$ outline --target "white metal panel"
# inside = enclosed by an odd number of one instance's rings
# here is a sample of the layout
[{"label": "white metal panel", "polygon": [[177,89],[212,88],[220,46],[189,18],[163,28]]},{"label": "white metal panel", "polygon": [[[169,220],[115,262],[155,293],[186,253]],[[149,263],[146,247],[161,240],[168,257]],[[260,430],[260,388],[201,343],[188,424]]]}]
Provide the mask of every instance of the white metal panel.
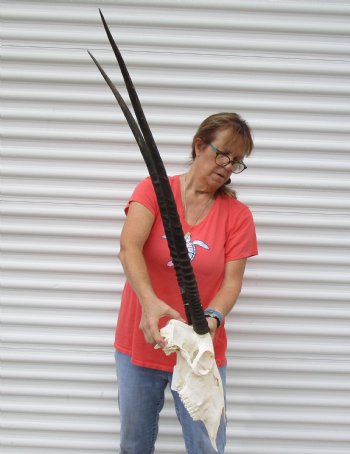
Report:
[{"label": "white metal panel", "polygon": [[[349,353],[350,349],[349,266],[350,249],[349,184],[350,157],[349,146],[350,2],[201,0],[117,0],[58,2],[54,1],[2,1],[2,163],[2,292],[1,337],[2,376],[1,387],[1,444],[3,453],[116,453],[118,444],[118,422],[112,343],[124,275],[117,259],[119,235],[124,216],[122,208],[133,187],[147,172],[124,118],[85,50],[90,49],[122,88],[123,84],[96,10],[101,6],[128,64],[169,174],[185,170],[193,131],[204,116],[217,111],[238,111],[254,129],[256,151],[247,161],[249,170],[234,179],[240,198],[252,207],[258,230],[260,255],[249,262],[243,293],[228,321],[229,338],[228,405],[228,454],[344,454],[350,451]],[[157,445],[158,454],[185,452],[180,432],[168,395]]]}]

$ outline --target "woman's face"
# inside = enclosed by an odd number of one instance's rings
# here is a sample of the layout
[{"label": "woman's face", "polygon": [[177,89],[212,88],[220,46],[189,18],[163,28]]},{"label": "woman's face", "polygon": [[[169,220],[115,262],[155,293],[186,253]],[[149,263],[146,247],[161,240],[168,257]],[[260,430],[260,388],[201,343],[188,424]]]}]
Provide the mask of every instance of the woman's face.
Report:
[{"label": "woman's face", "polygon": [[[196,160],[196,171],[202,179],[204,179],[209,190],[215,191],[224,184],[230,177],[234,168],[231,163],[223,167],[216,163],[216,154],[210,145],[205,143],[199,138],[195,141]],[[243,142],[240,136],[235,136],[231,128],[226,128],[218,131],[211,143],[220,151],[228,155],[230,159],[239,161],[243,159],[245,154]]]}]

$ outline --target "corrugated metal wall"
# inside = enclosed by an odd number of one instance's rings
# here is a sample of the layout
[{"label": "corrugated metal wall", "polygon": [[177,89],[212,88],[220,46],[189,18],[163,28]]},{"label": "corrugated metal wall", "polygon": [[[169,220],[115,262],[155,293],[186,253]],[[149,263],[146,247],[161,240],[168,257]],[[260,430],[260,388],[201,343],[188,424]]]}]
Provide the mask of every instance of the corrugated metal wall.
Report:
[{"label": "corrugated metal wall", "polygon": [[[350,1],[138,0],[2,1],[2,230],[1,411],[1,453],[100,454],[118,452],[118,421],[112,343],[123,278],[117,256],[119,235],[124,216],[121,209],[133,187],[147,172],[121,113],[85,50],[90,49],[120,86],[121,80],[96,10],[101,6],[129,66],[169,174],[185,170],[193,131],[205,115],[222,110],[239,111],[255,130],[256,151],[247,162],[249,170],[234,179],[241,199],[251,206],[256,220],[261,254],[249,262],[242,296],[229,321],[230,339],[228,385],[229,436],[227,454],[344,454],[350,452],[350,390],[349,219],[350,159],[349,147]],[[184,452],[181,434],[169,399],[163,414],[157,454]]]}]

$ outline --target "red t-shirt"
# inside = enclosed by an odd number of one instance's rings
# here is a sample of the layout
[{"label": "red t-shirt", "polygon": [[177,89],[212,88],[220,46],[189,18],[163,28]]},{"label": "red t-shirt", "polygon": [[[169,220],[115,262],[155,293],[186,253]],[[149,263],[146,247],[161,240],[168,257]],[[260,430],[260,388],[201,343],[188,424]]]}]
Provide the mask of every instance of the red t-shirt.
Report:
[{"label": "red t-shirt", "polygon": [[[206,309],[218,291],[224,278],[225,263],[231,261],[249,257],[257,254],[257,245],[254,222],[249,208],[237,200],[227,196],[220,196],[216,198],[207,216],[197,225],[193,227],[187,224],[184,214],[179,176],[169,177],[184,233],[191,232],[186,240],[200,295],[202,306]],[[130,204],[134,201],[142,204],[154,214],[155,220],[143,251],[153,289],[158,297],[182,314],[182,318],[186,319],[183,304],[170,255],[156,197],[152,183],[149,176],[136,187],[125,209],[126,215]],[[166,356],[162,350],[156,349],[145,341],[143,333],[139,328],[141,309],[138,299],[127,281],[123,291],[114,344],[117,350],[131,356],[133,364],[172,372],[176,359],[176,355]],[[225,355],[227,342],[224,322],[217,331],[214,344],[217,366],[227,364]],[[159,327],[164,326],[168,320],[165,316],[160,320]]]}]

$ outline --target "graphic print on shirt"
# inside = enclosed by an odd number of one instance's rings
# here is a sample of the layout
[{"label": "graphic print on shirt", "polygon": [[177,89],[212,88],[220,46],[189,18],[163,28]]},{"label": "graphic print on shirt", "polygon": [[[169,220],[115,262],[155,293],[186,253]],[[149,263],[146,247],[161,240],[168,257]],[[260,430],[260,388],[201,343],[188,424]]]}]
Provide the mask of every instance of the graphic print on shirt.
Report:
[{"label": "graphic print on shirt", "polygon": [[[208,250],[210,248],[207,244],[200,240],[196,240],[192,241],[191,233],[187,233],[184,237],[185,239],[189,257],[191,262],[193,261],[196,255],[196,246],[199,246],[203,248]],[[166,265],[170,267],[174,266],[172,260],[170,260]],[[161,237],[166,239],[166,235],[161,235],[163,236]]]}]

